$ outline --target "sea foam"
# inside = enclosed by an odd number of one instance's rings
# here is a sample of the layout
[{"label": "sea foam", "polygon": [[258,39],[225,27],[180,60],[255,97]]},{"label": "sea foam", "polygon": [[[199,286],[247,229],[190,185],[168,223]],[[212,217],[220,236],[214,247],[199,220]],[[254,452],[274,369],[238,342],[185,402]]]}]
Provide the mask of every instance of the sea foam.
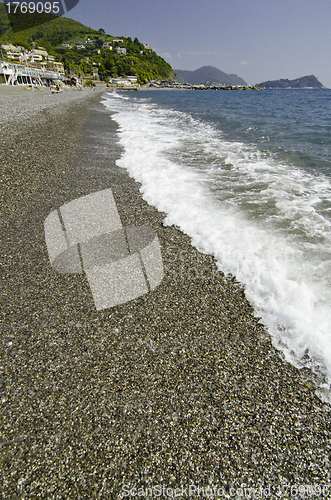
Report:
[{"label": "sea foam", "polygon": [[282,350],[287,360],[299,367],[308,366],[321,375],[320,397],[329,400],[328,388],[331,382],[330,287],[330,234],[331,188],[329,179],[322,175],[315,176],[293,166],[286,165],[248,145],[226,141],[221,132],[210,124],[202,122],[186,113],[160,108],[147,99],[133,99],[114,93],[107,95],[103,103],[116,115],[112,115],[119,125],[119,135],[124,151],[117,163],[128,171],[133,178],[140,182],[142,195],[148,203],[167,213],[165,224],[174,224],[191,237],[193,245],[202,252],[213,255],[217,260],[219,269],[234,276],[245,286],[246,296],[269,330],[275,346]]}]

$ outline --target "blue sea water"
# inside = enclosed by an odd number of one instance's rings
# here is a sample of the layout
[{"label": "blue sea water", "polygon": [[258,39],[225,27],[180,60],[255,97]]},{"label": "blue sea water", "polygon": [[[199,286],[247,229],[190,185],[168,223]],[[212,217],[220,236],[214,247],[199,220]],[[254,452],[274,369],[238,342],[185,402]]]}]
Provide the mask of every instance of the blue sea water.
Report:
[{"label": "blue sea water", "polygon": [[302,90],[226,91],[150,91],[105,93],[103,102],[119,125],[119,137],[124,151],[118,162],[140,183],[143,196],[150,204],[167,213],[166,224],[175,224],[191,237],[193,245],[216,258],[220,270],[233,275],[244,285],[247,297],[267,327],[276,347],[282,350],[287,360],[300,367],[307,366],[319,374],[321,379],[320,396],[330,401],[331,366],[331,90]]}]

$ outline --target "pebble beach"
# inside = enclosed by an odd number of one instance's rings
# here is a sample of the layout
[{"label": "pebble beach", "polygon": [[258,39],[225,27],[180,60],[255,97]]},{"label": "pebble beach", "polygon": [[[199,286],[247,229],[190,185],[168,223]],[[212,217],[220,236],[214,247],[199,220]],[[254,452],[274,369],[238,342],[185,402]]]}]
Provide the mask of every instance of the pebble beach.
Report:
[{"label": "pebble beach", "polygon": [[[138,183],[115,164],[122,151],[118,143],[117,125],[101,102],[102,91],[67,91],[57,94],[43,91],[0,89],[1,212],[2,216],[0,355],[0,499],[113,499],[143,497],[173,498],[304,498],[327,498],[331,496],[331,447],[330,406],[316,397],[316,382],[308,369],[300,370],[285,362],[245,296],[244,288],[235,278],[219,272],[212,257],[200,253],[192,246],[189,238],[175,227],[163,227],[165,215],[146,203],[141,196]],[[124,304],[96,312],[86,276],[56,273],[50,266],[45,242],[44,221],[51,211],[72,200],[111,187],[124,226],[149,226],[157,233],[161,248],[165,275],[160,285],[149,293]]]}]

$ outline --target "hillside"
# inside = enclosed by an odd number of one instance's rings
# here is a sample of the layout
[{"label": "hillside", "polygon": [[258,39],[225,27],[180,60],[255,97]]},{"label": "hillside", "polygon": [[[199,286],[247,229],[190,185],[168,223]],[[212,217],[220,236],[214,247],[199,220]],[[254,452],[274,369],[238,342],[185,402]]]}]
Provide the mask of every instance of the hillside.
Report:
[{"label": "hillside", "polygon": [[179,83],[189,83],[195,85],[204,85],[208,86],[215,85],[247,85],[247,83],[241,78],[234,74],[229,75],[220,70],[215,67],[211,66],[204,66],[194,71],[174,70],[176,74]]},{"label": "hillside", "polygon": [[[80,74],[90,75],[97,71],[101,79],[130,75],[137,75],[139,84],[154,79],[174,79],[175,75],[170,65],[150,48],[142,44],[136,37],[133,41],[130,37],[116,37],[106,34],[103,29],[95,30],[68,18],[36,13],[12,16],[9,22],[5,4],[0,3],[0,45],[4,43],[10,43],[30,50],[33,45],[43,47],[59,61],[64,63],[65,68]],[[125,49],[121,53],[117,54],[117,48]],[[21,29],[24,22],[26,29]],[[67,44],[68,48],[61,45]]]},{"label": "hillside", "polygon": [[289,88],[293,89],[308,88],[312,88],[317,89],[322,88],[326,88],[314,75],[305,76],[294,80],[282,79],[278,80],[262,82],[256,85],[267,89],[284,89]]}]

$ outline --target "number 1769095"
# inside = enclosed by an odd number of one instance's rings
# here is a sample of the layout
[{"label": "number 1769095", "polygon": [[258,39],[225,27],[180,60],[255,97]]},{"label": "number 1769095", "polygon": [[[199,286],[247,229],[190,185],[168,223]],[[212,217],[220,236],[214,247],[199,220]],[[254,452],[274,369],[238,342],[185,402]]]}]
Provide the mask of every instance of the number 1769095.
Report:
[{"label": "number 1769095", "polygon": [[41,14],[42,13],[51,14],[49,13],[56,14],[60,14],[60,6],[61,6],[60,2],[10,2],[5,4],[7,8],[8,14],[15,14],[20,12],[23,14],[28,13],[32,13],[36,12]]}]

